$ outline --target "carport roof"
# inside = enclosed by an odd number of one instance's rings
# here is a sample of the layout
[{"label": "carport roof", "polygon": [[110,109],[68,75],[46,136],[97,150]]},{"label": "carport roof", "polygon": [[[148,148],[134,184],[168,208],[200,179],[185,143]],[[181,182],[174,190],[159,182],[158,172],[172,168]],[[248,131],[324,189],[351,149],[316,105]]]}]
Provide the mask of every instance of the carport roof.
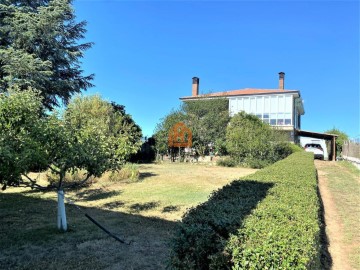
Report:
[{"label": "carport roof", "polygon": [[317,139],[321,139],[332,140],[335,136],[335,138],[339,136],[335,134],[321,133],[311,131],[297,130],[296,129],[296,133],[298,136],[309,137],[315,138]]}]

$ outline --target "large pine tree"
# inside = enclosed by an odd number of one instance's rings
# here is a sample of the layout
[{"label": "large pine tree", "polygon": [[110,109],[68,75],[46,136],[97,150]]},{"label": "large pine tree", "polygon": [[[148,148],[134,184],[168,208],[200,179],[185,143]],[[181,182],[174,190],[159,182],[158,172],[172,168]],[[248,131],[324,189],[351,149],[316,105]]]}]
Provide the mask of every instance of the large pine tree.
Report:
[{"label": "large pine tree", "polygon": [[0,6],[0,92],[7,92],[14,84],[24,90],[30,87],[39,90],[44,98],[44,105],[48,108],[52,108],[62,102],[67,103],[72,95],[92,86],[91,82],[93,75],[84,76],[80,66],[84,51],[91,47],[93,43],[85,43],[79,44],[78,41],[84,38],[86,21],[76,22],[74,11],[71,4],[72,0],[2,0]]}]

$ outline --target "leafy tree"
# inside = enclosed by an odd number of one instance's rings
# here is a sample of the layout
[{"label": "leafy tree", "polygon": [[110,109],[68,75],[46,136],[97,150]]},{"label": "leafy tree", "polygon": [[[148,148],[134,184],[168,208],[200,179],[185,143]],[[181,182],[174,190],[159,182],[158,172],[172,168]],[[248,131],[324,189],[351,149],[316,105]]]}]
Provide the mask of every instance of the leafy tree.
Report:
[{"label": "leafy tree", "polygon": [[223,146],[226,140],[226,127],[230,120],[228,109],[228,100],[224,98],[218,98],[216,99],[208,99],[184,102],[182,109],[186,117],[185,123],[192,130],[193,136],[193,145],[198,150],[201,155],[205,155],[208,150],[210,144],[220,151],[225,151]]},{"label": "leafy tree", "polygon": [[191,129],[192,133],[193,147],[197,150],[200,155],[205,155],[209,149],[209,144],[213,146],[218,152],[225,152],[226,128],[230,118],[228,112],[228,99],[208,99],[206,100],[200,100],[184,102],[180,109],[172,112],[162,119],[155,129],[156,148],[158,152],[164,154],[168,149],[168,134],[173,125],[179,122],[183,122]]},{"label": "leafy tree", "polygon": [[[42,112],[42,100],[38,93],[30,90],[26,90],[20,93],[16,86],[6,94],[0,94],[0,181],[3,191],[9,185],[20,185],[23,181],[22,176],[34,170],[39,170],[47,168],[47,161],[44,155],[45,149],[41,141],[37,140],[37,135],[43,131],[44,121],[38,117]],[[31,182],[27,184],[34,187],[36,182]]]},{"label": "leafy tree", "polygon": [[92,86],[91,81],[94,75],[83,76],[80,67],[80,60],[83,56],[85,51],[91,47],[93,43],[84,43],[80,44],[76,42],[84,37],[86,22],[76,22],[74,12],[71,5],[72,0],[38,0],[34,1],[20,0],[3,0],[0,5],[0,92],[7,92],[10,85],[17,85],[22,91],[30,87],[39,90],[43,98],[42,102],[49,108],[59,105],[59,100],[67,103],[73,94]]},{"label": "leafy tree", "polygon": [[344,144],[345,141],[349,140],[349,139],[348,135],[344,132],[334,127],[335,128],[333,128],[329,130],[325,131],[325,133],[338,135],[338,137],[336,139],[336,152],[337,156],[341,156],[340,155],[342,151],[342,148]]},{"label": "leafy tree", "polygon": [[256,158],[263,159],[268,156],[269,152],[270,144],[269,139],[272,133],[270,126],[269,126],[262,122],[259,118],[255,116],[244,112],[240,112],[231,119],[230,124],[227,128],[227,149],[232,157],[237,158],[238,162],[243,162],[247,159],[252,158]]},{"label": "leafy tree", "polygon": [[[127,123],[123,124],[121,115],[114,111],[110,103],[103,101],[97,96],[82,99],[78,97],[69,106],[62,118],[54,112],[51,116],[39,117],[42,112],[41,96],[31,91],[18,91],[10,94],[0,94],[0,131],[1,135],[0,146],[0,182],[3,186],[3,190],[7,186],[23,186],[38,189],[55,189],[58,193],[58,227],[63,230],[67,229],[64,201],[64,189],[85,183],[91,176],[100,177],[106,170],[119,168],[129,153],[135,153],[140,145],[140,141],[132,144],[134,137]],[[57,177],[58,181],[50,184],[45,187],[38,184],[35,180],[30,178],[27,174],[35,167],[42,169],[49,168]],[[64,182],[66,173],[78,171],[84,171],[83,179],[70,184]]]},{"label": "leafy tree", "polygon": [[176,123],[184,121],[185,117],[184,113],[180,110],[174,110],[162,119],[160,123],[158,123],[155,129],[154,135],[153,136],[155,140],[155,144],[157,155],[157,156],[166,154],[168,150],[168,134],[170,130]]},{"label": "leafy tree", "polygon": [[277,133],[267,124],[262,122],[259,118],[254,115],[248,114],[244,112],[240,112],[232,118],[227,128],[226,135],[227,149],[233,159],[235,159],[237,163],[244,163],[255,168],[261,168],[279,160],[287,156],[293,152],[288,142],[278,141],[275,137]]},{"label": "leafy tree", "polygon": [[107,151],[112,151],[114,156],[119,164],[120,165],[127,160],[140,149],[142,142],[141,143],[142,134],[141,129],[134,121],[129,114],[125,113],[125,107],[114,102],[110,103],[104,100],[98,95],[84,97],[80,96],[75,97],[70,103],[64,115],[66,121],[76,128],[95,129],[108,139],[109,146]]}]

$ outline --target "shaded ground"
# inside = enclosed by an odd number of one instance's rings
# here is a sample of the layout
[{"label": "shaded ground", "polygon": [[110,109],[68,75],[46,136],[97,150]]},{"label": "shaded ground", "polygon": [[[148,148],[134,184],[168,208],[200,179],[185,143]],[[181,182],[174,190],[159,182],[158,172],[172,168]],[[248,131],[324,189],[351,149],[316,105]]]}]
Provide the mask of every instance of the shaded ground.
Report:
[{"label": "shaded ground", "polygon": [[360,171],[344,162],[330,162],[315,160],[315,165],[318,171],[319,185],[320,192],[325,211],[326,236],[328,237],[329,245],[328,249],[330,253],[332,265],[329,269],[338,270],[345,270],[360,269],[360,228],[359,224],[360,218],[360,179],[359,175]]},{"label": "shaded ground", "polygon": [[[0,269],[124,269],[129,270],[166,269],[169,256],[169,243],[176,229],[178,223],[186,209],[206,200],[212,191],[217,189],[237,178],[251,173],[256,170],[237,168],[227,168],[201,165],[159,164],[140,165],[141,176],[139,181],[134,183],[112,182],[102,179],[90,187],[66,193],[66,197],[74,201],[81,209],[67,203],[66,207],[69,229],[68,233],[59,233],[56,228],[56,192],[35,192],[20,188],[12,188],[0,193]],[[117,236],[132,244],[124,245],[108,236],[85,217],[85,212]]]}]

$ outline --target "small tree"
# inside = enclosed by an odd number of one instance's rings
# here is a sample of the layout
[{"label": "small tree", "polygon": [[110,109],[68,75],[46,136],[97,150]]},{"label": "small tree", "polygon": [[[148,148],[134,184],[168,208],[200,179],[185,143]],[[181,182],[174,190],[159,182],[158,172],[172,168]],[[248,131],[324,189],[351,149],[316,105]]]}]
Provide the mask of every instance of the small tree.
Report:
[{"label": "small tree", "polygon": [[233,159],[234,159],[239,163],[245,163],[250,166],[256,168],[261,168],[277,161],[287,156],[293,152],[288,142],[280,141],[275,137],[277,133],[267,124],[262,122],[259,118],[254,115],[248,114],[244,112],[240,112],[232,118],[226,132],[227,149]]},{"label": "small tree", "polygon": [[325,133],[337,135],[339,136],[336,139],[336,155],[339,156],[340,156],[341,152],[342,152],[342,148],[345,142],[350,139],[349,138],[348,135],[344,132],[334,127],[335,128],[333,128],[329,130],[325,131]]},{"label": "small tree", "polygon": [[156,157],[162,156],[166,154],[168,150],[168,138],[169,132],[173,126],[177,123],[182,122],[184,121],[185,117],[184,113],[180,110],[176,111],[173,111],[163,118],[159,124],[157,124],[153,137],[155,140]]},{"label": "small tree", "polygon": [[259,118],[255,116],[244,112],[240,112],[233,117],[230,122],[229,126],[227,128],[226,139],[227,137],[227,149],[231,156],[241,163],[246,161],[246,159],[258,159],[262,160],[266,159],[269,155],[270,151],[271,132],[271,128],[260,120]]},{"label": "small tree", "polygon": [[190,101],[184,103],[179,110],[172,112],[162,119],[160,123],[156,127],[154,136],[156,140],[156,148],[159,153],[165,153],[168,149],[167,140],[169,132],[173,125],[179,122],[184,122],[188,128],[190,128],[192,132],[192,136],[193,146],[200,155],[204,155],[208,152],[210,143],[219,152],[225,152],[224,146],[226,139],[226,126],[228,125],[230,118],[228,112],[228,99],[217,98],[219,99],[210,99]]},{"label": "small tree", "polygon": [[[44,145],[37,139],[37,135],[42,133],[44,125],[44,120],[39,117],[42,112],[42,100],[38,92],[27,90],[21,93],[17,87],[13,87],[7,94],[0,94],[0,181],[3,191],[8,186],[20,186],[23,182],[22,176],[27,175],[30,171],[46,169],[48,165],[46,157],[43,155],[45,151]],[[31,182],[27,184],[32,187],[37,187],[36,182]]]},{"label": "small tree", "polygon": [[[128,115],[124,116],[119,112],[114,110],[114,108],[109,102],[103,101],[99,95],[83,97],[79,96],[73,99],[66,110],[63,119],[56,117],[51,117],[47,126],[48,130],[44,133],[49,135],[44,141],[53,152],[49,156],[50,169],[58,176],[58,182],[57,186],[58,194],[58,205],[60,220],[58,220],[61,229],[66,230],[66,221],[65,208],[62,199],[64,195],[64,189],[83,184],[92,176],[99,177],[106,171],[119,169],[122,164],[131,156],[129,155],[136,153],[141,145],[141,131],[137,125],[134,130],[135,123],[130,121]],[[84,170],[85,174],[83,179],[64,187],[63,182],[66,172],[73,172],[77,170]]]},{"label": "small tree", "polygon": [[209,149],[209,145],[213,145],[218,151],[224,150],[223,146],[226,140],[226,128],[230,120],[228,109],[228,100],[224,98],[219,98],[215,99],[211,99],[197,100],[185,102],[182,107],[182,111],[184,112],[186,125],[192,130],[193,136],[193,145],[198,151],[200,155],[205,155]]},{"label": "small tree", "polygon": [[[0,140],[0,182],[4,189],[8,186],[23,186],[38,189],[55,189],[58,193],[58,228],[66,232],[67,226],[64,202],[64,189],[84,184],[91,176],[100,177],[106,170],[119,168],[128,153],[136,152],[140,143],[133,145],[131,140],[127,141],[129,132],[121,132],[122,125],[114,120],[120,120],[110,104],[96,97],[90,98],[84,102],[80,99],[76,100],[80,104],[89,105],[88,100],[98,102],[98,107],[84,106],[95,110],[93,115],[81,114],[75,104],[71,104],[62,117],[55,114],[49,116],[39,117],[42,110],[41,99],[38,94],[31,91],[24,91],[11,94],[0,95],[0,130],[3,140]],[[42,169],[50,169],[57,177],[57,181],[46,186],[41,186],[27,175],[35,167]],[[85,171],[83,178],[76,182],[68,184],[64,182],[66,173],[78,170]],[[8,144],[8,139],[14,143]]]}]

